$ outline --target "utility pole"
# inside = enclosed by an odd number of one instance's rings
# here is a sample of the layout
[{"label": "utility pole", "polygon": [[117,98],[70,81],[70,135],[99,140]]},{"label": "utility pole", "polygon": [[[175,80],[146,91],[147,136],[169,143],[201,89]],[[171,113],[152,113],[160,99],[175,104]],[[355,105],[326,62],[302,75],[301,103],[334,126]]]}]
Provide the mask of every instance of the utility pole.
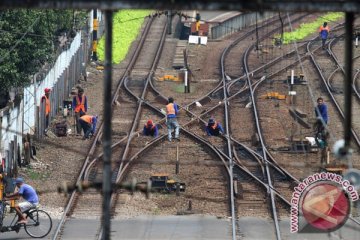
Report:
[{"label": "utility pole", "polygon": [[92,59],[93,61],[97,61],[98,60],[97,51],[97,36],[98,26],[97,13],[97,9],[93,9],[93,37],[92,52],[93,50]]},{"label": "utility pole", "polygon": [[345,110],[344,114],[345,116],[344,131],[344,135],[345,145],[343,150],[346,155],[349,151],[352,132],[351,128],[352,118],[352,75],[353,65],[352,67],[353,61],[352,62],[353,54],[352,37],[353,31],[354,13],[347,12],[345,18],[346,20],[345,29],[345,79],[344,83],[345,83],[344,89],[345,103],[344,102]]},{"label": "utility pole", "polygon": [[167,32],[168,34],[172,34],[172,12],[171,10],[167,10],[167,17],[168,25]]},{"label": "utility pole", "polygon": [[101,239],[106,240],[110,240],[110,225],[111,221],[110,207],[112,191],[111,182],[112,173],[111,170],[111,134],[112,96],[111,97],[112,89],[112,38],[113,24],[112,22],[113,14],[111,10],[105,10],[105,22],[106,26],[105,41],[105,45],[104,86],[104,105],[103,109],[104,113],[103,132],[103,173],[104,171],[103,180],[103,190],[102,188],[103,196],[103,228],[102,235]]}]

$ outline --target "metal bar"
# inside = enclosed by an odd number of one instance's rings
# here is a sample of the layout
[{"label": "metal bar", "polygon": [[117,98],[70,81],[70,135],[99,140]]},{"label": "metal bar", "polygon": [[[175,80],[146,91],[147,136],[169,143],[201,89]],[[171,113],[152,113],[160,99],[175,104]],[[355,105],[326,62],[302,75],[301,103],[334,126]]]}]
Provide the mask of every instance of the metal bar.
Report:
[{"label": "metal bar", "polygon": [[345,114],[344,133],[345,147],[346,151],[350,146],[350,144],[352,133],[351,129],[352,115],[351,117],[352,111],[352,64],[353,64],[352,60],[353,56],[352,41],[353,26],[354,18],[354,13],[346,13],[345,33],[346,34],[345,39],[345,80],[344,84],[345,108]]},{"label": "metal bar", "polygon": [[134,1],[130,0],[117,0],[111,1],[89,0],[73,0],[61,1],[39,0],[2,0],[0,3],[0,9],[13,8],[33,8],[52,9],[56,8],[65,9],[92,9],[96,8],[106,10],[129,9],[137,8],[138,9],[153,9],[166,10],[170,9],[181,10],[191,10],[195,9],[200,10],[229,10],[233,11],[238,10],[248,10],[257,11],[261,10],[282,11],[305,11],[326,12],[331,11],[354,12],[360,12],[360,4],[358,0],[346,0],[348,1],[330,0],[274,0],[248,1],[242,0],[175,0],[171,1],[165,0],[159,0],[155,1],[143,0]]},{"label": "metal bar", "polygon": [[103,169],[104,173],[103,178],[103,224],[102,239],[106,240],[110,239],[110,225],[111,221],[110,206],[112,190],[111,187],[111,175],[112,177],[111,168],[111,120],[112,98],[111,94],[112,80],[112,32],[113,28],[112,19],[112,11],[108,10],[105,13],[105,25],[106,29],[105,38],[105,61],[104,70],[105,68],[104,77],[104,102],[103,135],[103,150],[104,154],[103,159]]}]

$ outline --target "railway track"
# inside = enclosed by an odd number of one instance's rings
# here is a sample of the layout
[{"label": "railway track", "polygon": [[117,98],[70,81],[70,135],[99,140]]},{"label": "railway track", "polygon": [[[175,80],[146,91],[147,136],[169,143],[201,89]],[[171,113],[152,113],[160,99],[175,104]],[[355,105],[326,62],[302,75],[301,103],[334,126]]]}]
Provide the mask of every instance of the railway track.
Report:
[{"label": "railway track", "polygon": [[[65,223],[69,216],[78,214],[74,211],[78,209],[79,204],[86,209],[91,209],[93,205],[101,206],[101,196],[90,192],[80,195],[77,191],[73,191],[69,197],[69,201],[55,233],[54,235],[54,239],[61,238],[61,231],[66,227]],[[100,165],[97,160],[101,159],[102,154],[98,144],[101,140],[102,130],[102,126],[101,124],[95,136],[88,155],[85,160],[83,167],[81,170],[76,184],[78,185],[84,178],[84,174],[91,171],[92,180],[97,180],[101,178],[102,172]],[[126,70],[125,70],[118,83],[112,102],[115,104],[119,97],[124,97],[124,93],[120,91],[125,81],[128,77],[144,45],[147,35],[155,18],[150,18],[145,25],[143,33],[139,41],[138,46],[133,55]],[[126,117],[124,121],[115,122],[114,126],[115,132],[119,129],[128,129],[130,121],[126,121]],[[120,116],[125,115],[130,116],[125,113],[129,110],[134,109],[134,106],[123,106],[125,107],[120,109],[124,112],[114,110],[114,116]],[[99,208],[98,211],[92,210],[92,215],[99,219],[101,213]],[[123,141],[123,139],[111,146],[114,148],[119,146]],[[90,198],[93,197],[93,201],[87,201],[82,199]],[[90,169],[95,166],[100,167],[95,170]],[[131,105],[133,101],[128,101],[127,104]],[[94,159],[92,158],[98,154],[99,156]],[[119,162],[119,159],[117,159],[114,163]],[[98,227],[100,227],[100,220],[99,222]],[[125,135],[129,135],[126,132]],[[79,210],[80,213],[83,210]]]},{"label": "railway track", "polygon": [[[311,49],[312,45],[310,41],[307,46],[308,52],[310,56],[310,58],[315,67],[320,78],[325,87],[327,95],[329,96],[337,111],[341,118],[341,122],[343,122],[345,118],[344,111],[343,113],[343,108],[341,106],[344,102],[344,97],[343,96],[332,91],[334,88],[329,83],[328,77],[333,76],[334,69],[329,69],[329,66],[333,66],[333,60],[327,56],[319,53],[319,51],[316,57],[316,59],[314,53]],[[359,136],[353,128],[352,131],[352,136],[358,148],[360,147],[360,140]],[[356,111],[359,108],[357,107],[353,109]],[[334,68],[338,69],[338,65],[334,65],[337,66]],[[356,100],[355,97],[354,100]]]},{"label": "railway track", "polygon": [[[282,236],[279,226],[279,219],[288,213],[290,205],[289,201],[292,193],[291,187],[300,181],[292,173],[297,175],[296,166],[281,166],[267,147],[257,107],[257,90],[264,82],[263,71],[285,60],[285,67],[274,69],[267,77],[269,78],[283,72],[309,56],[303,56],[290,62],[283,56],[277,56],[272,60],[258,67],[254,65],[255,70],[250,71],[248,64],[249,54],[254,46],[249,46],[243,56],[244,74],[237,78],[229,80],[229,74],[233,78],[235,74],[226,73],[224,65],[227,49],[221,55],[221,79],[218,84],[213,84],[208,94],[190,97],[180,104],[182,109],[178,120],[181,126],[181,141],[177,143],[166,143],[166,131],[161,129],[159,138],[139,137],[143,124],[150,118],[164,128],[165,118],[162,110],[169,95],[167,83],[154,82],[153,78],[165,39],[166,22],[162,17],[149,19],[145,27],[137,48],[114,93],[113,130],[114,140],[112,158],[113,184],[137,178],[140,182],[147,180],[153,173],[162,172],[173,174],[187,183],[187,192],[179,196],[154,194],[151,202],[140,195],[130,198],[128,193],[120,191],[114,192],[112,199],[113,218],[118,218],[135,210],[140,213],[153,214],[154,209],[162,208],[165,214],[186,212],[188,204],[192,204],[194,213],[205,213],[224,217],[230,212],[232,224],[232,238],[236,239],[239,234],[237,218],[252,214],[243,210],[248,208],[257,215],[266,216],[270,215],[274,223],[275,237],[280,240]],[[69,216],[77,217],[87,215],[90,208],[95,218],[100,216],[101,196],[94,191],[89,191],[80,195],[76,191],[71,194],[69,202],[54,239],[61,238],[61,230],[65,228]],[[96,136],[77,181],[86,180],[93,182],[100,182],[102,178],[102,152],[96,145],[101,142],[101,126]],[[204,138],[204,125],[211,115],[224,120],[225,134],[222,138]],[[241,116],[244,123],[246,122],[245,131],[231,125],[235,116]],[[259,146],[254,149],[249,140],[255,131],[259,137]],[[230,45],[229,49],[253,33],[252,32],[239,37]],[[299,51],[288,49],[285,56],[295,56]],[[101,239],[102,232],[100,219],[96,235]],[[180,162],[180,173],[174,174],[177,162]],[[250,95],[253,110],[246,107]],[[137,200],[138,204],[131,204],[132,208],[127,208],[128,204]],[[202,192],[205,185],[208,189],[207,193]],[[195,107],[198,101],[203,108]],[[306,44],[300,47],[305,51]],[[259,191],[259,185],[263,190]]]}]

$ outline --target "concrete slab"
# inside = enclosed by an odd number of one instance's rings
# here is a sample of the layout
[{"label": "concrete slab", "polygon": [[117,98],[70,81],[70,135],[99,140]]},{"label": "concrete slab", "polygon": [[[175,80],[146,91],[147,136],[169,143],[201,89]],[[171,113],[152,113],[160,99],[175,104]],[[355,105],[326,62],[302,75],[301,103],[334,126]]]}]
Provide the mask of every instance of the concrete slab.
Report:
[{"label": "concrete slab", "polygon": [[66,223],[64,231],[62,235],[61,239],[71,240],[80,239],[94,239],[94,238],[98,233],[99,228],[100,224],[100,218],[99,220],[93,219],[71,219],[66,222]]},{"label": "concrete slab", "polygon": [[[283,240],[321,240],[336,239],[349,240],[360,239],[360,226],[350,220],[349,219],[343,227],[336,231],[331,233],[290,233],[290,223],[288,218],[279,221],[281,236]],[[274,231],[274,225],[272,220],[268,220],[260,218],[250,217],[244,217],[239,220],[240,235],[240,239],[259,240],[265,240],[276,239]]]},{"label": "concrete slab", "polygon": [[339,229],[338,230],[331,233],[290,233],[290,223],[289,219],[283,219],[280,223],[280,229],[283,239],[300,240],[315,240],[313,239],[320,240],[336,239],[347,240],[351,240],[360,239],[360,226],[350,220],[347,221],[344,226]]},{"label": "concrete slab", "polygon": [[142,216],[130,219],[112,221],[112,239],[117,239],[130,240],[136,239],[159,240],[167,239],[178,240],[189,240],[212,239],[216,240],[225,239],[231,239],[231,222],[227,219],[217,219],[216,217],[204,216],[195,216]]},{"label": "concrete slab", "polygon": [[274,233],[274,228],[272,220],[265,219],[261,218],[251,217],[243,217],[238,220],[240,232],[240,239],[250,240],[260,240],[264,239],[269,240],[276,239],[276,237]]}]

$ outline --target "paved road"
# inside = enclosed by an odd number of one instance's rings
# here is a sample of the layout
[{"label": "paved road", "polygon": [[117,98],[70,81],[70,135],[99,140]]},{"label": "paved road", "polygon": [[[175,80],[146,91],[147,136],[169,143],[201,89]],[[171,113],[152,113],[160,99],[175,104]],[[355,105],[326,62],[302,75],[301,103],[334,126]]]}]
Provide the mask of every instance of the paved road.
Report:
[{"label": "paved road", "polygon": [[[231,239],[231,224],[230,219],[218,219],[215,217],[195,215],[190,215],[186,216],[142,216],[121,220],[112,220],[111,233],[111,239],[132,240],[138,239],[143,240],[216,240]],[[280,224],[282,239],[287,240],[317,240],[336,239],[349,240],[360,239],[360,226],[348,221],[345,226],[331,234],[326,233],[318,234],[294,234],[290,233],[288,220],[282,220]],[[268,240],[275,239],[273,223],[268,219],[264,219],[249,217],[244,217],[239,220],[239,225],[240,231],[239,236],[241,240]],[[66,230],[63,234],[62,239],[71,240],[86,240],[95,239],[94,236],[97,231],[99,220],[71,219]],[[15,240],[13,239],[31,240],[22,229],[18,234],[14,233],[0,233],[0,239]],[[51,239],[51,235],[49,237],[45,239]],[[55,226],[57,222],[55,219]]]}]

